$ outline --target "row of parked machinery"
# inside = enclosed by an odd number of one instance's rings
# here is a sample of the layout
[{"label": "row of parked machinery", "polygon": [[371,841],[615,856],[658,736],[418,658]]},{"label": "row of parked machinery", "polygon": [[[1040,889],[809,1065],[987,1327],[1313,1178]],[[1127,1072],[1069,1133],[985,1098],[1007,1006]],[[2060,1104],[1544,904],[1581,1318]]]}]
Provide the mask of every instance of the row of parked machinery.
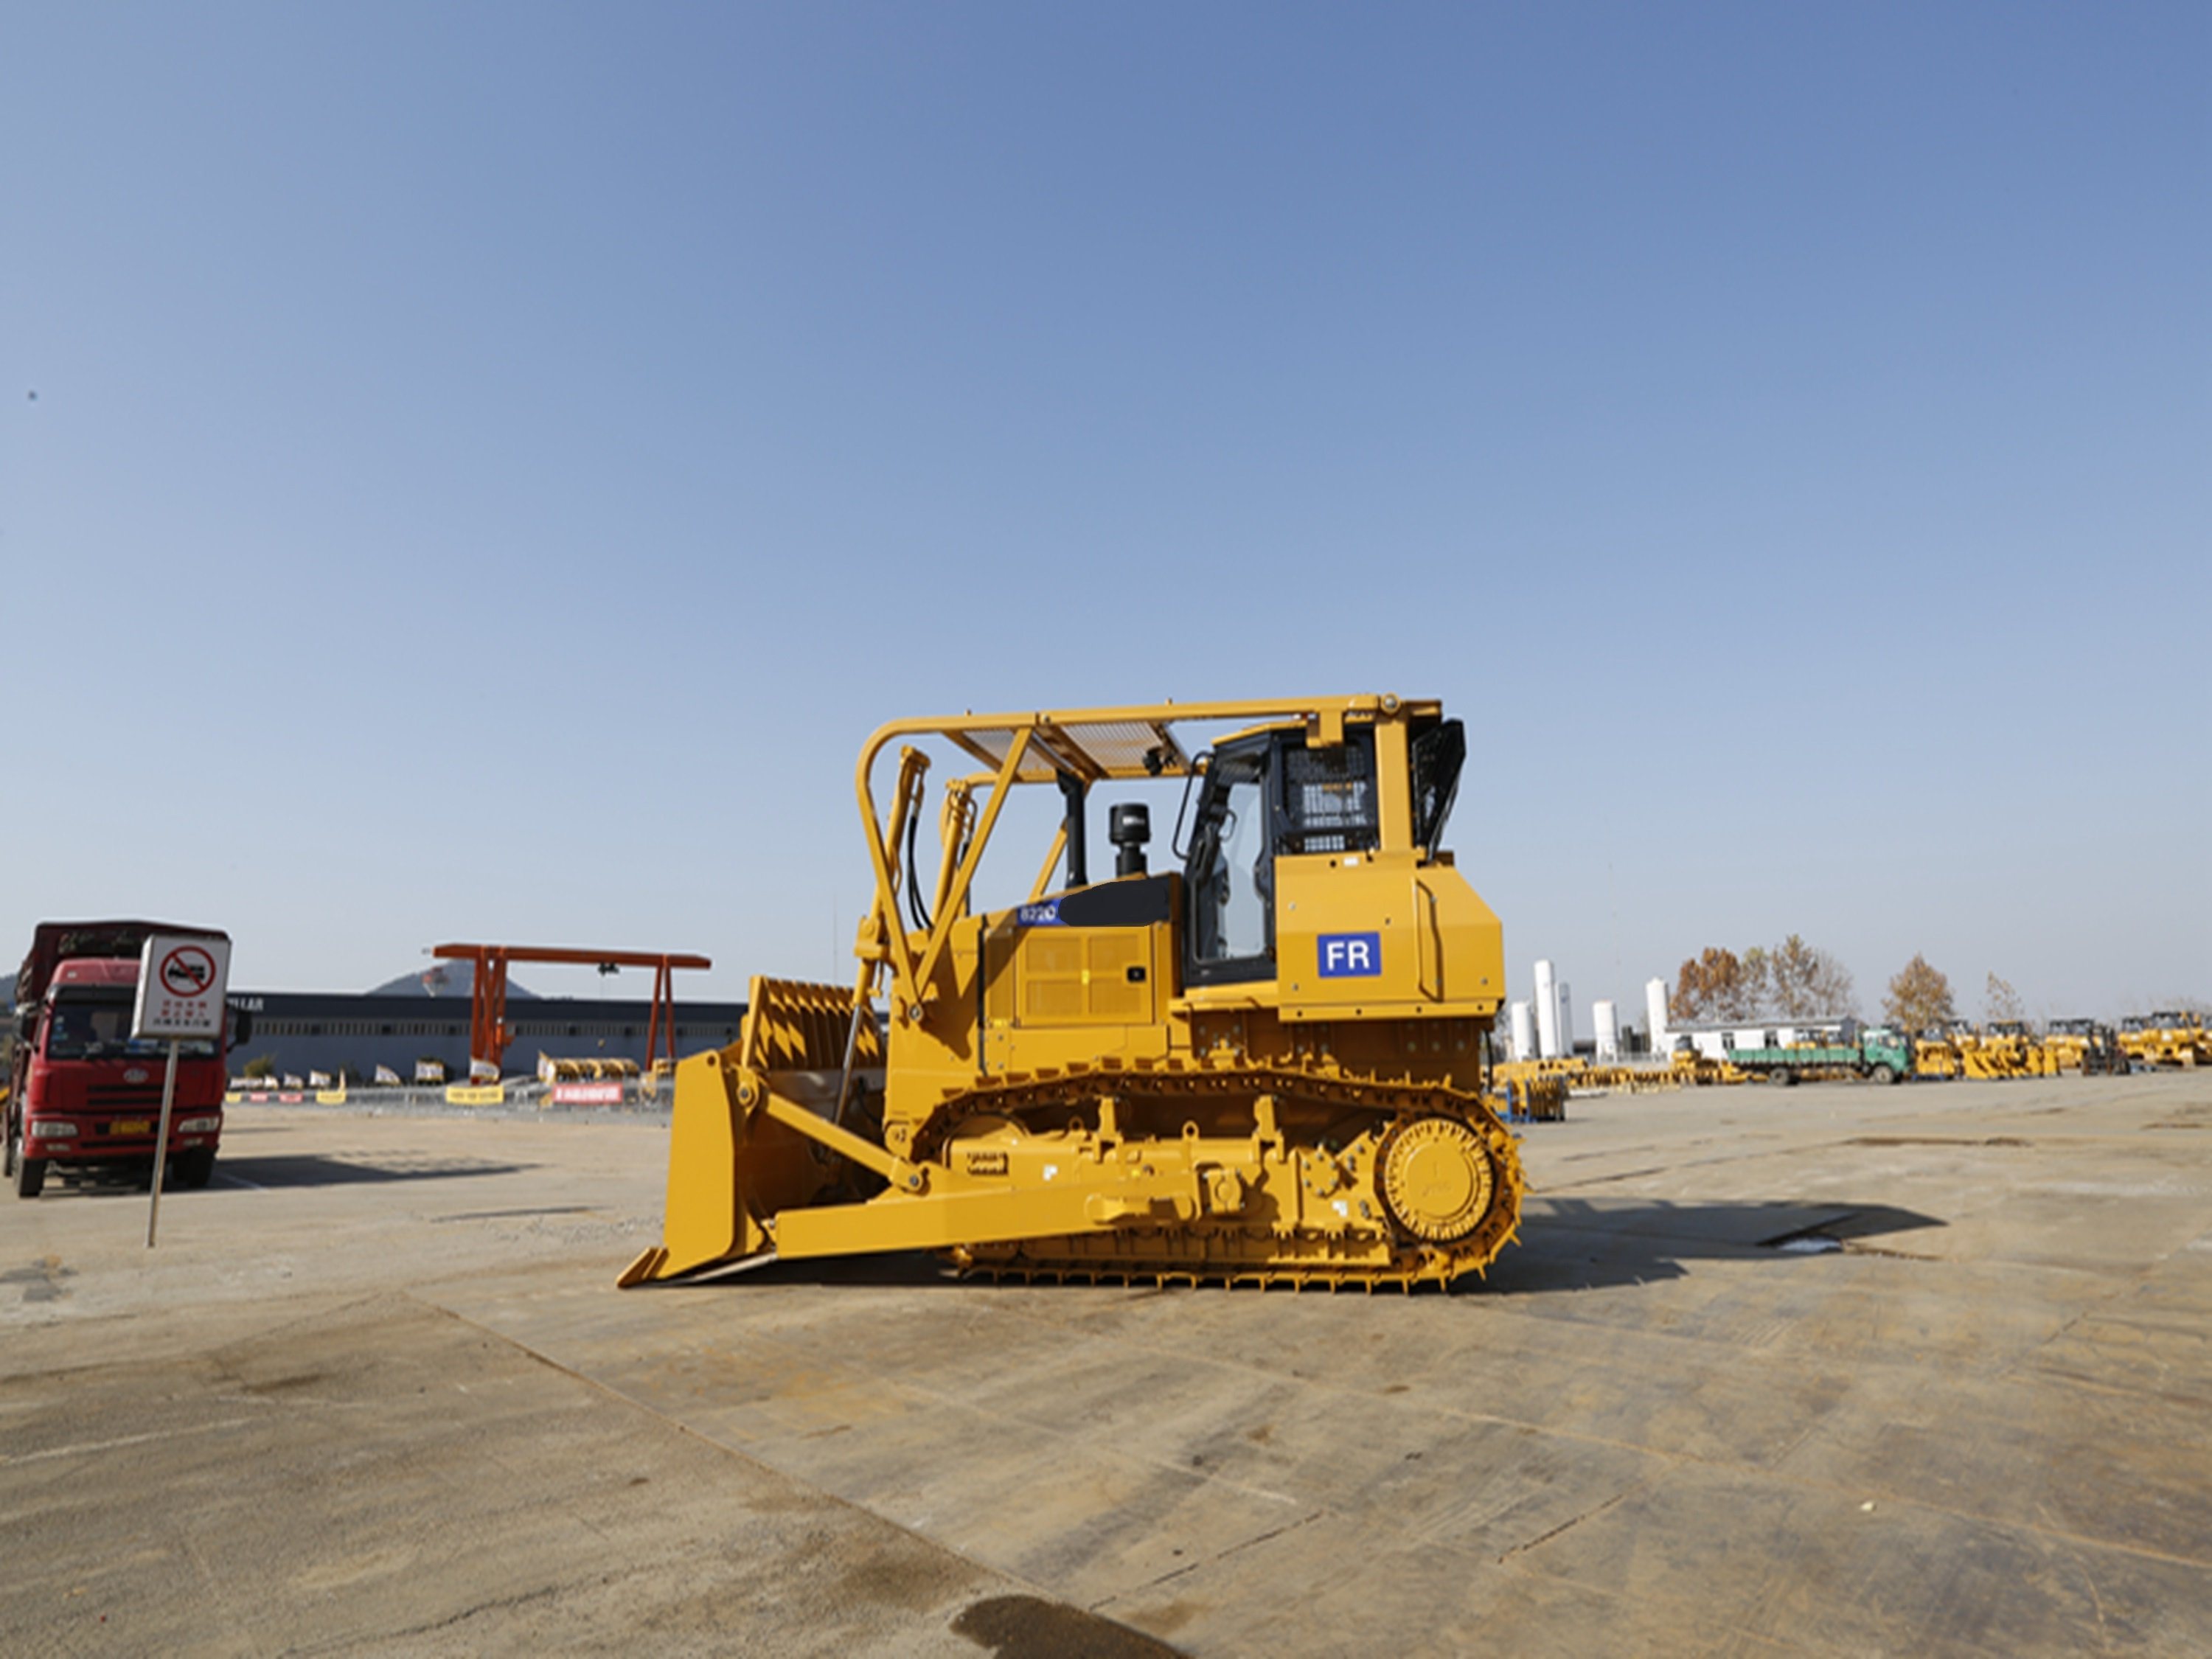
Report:
[{"label": "row of parked machinery", "polygon": [[1960,1023],[1914,1035],[1845,1020],[1833,1031],[1765,1047],[1730,1047],[1723,1057],[1697,1051],[1684,1038],[1667,1065],[1601,1063],[1581,1058],[1498,1062],[1491,1069],[1493,1083],[1524,1087],[1544,1083],[1565,1093],[1599,1091],[1641,1093],[1676,1088],[1761,1081],[1788,1086],[1798,1082],[1848,1078],[1892,1085],[1910,1078],[1996,1079],[2079,1074],[2116,1075],[2156,1067],[2212,1066],[2212,1031],[2193,1013],[2166,1012],[2129,1018],[2118,1028],[2089,1018],[2054,1019],[2039,1033],[2024,1020],[1997,1020],[1977,1030]]},{"label": "row of parked machinery", "polygon": [[2212,1035],[2198,1016],[2179,1011],[2165,1011],[2124,1018],[2118,1029],[2089,1018],[2053,1019],[2039,1036],[2027,1021],[1995,1020],[1978,1031],[1964,1028],[1922,1034],[1916,1042],[1916,1071],[1920,1076],[1992,1079],[2058,1075],[2063,1073],[2115,1074],[2153,1067],[2212,1066]]}]

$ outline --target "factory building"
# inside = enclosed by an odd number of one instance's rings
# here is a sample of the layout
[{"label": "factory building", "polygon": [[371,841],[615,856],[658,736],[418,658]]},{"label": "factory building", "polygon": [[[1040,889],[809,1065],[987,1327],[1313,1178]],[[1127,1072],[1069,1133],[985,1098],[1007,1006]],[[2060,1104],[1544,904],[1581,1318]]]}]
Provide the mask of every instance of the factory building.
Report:
[{"label": "factory building", "polygon": [[[264,1060],[276,1077],[307,1079],[317,1073],[368,1084],[384,1073],[410,1081],[422,1061],[441,1065],[449,1078],[466,1079],[470,1063],[471,979],[467,963],[442,964],[436,969],[392,981],[366,994],[231,991],[228,1000],[234,1018],[251,1019],[246,1039],[233,1044],[230,1067],[235,1076],[251,1061]],[[503,1066],[508,1075],[533,1074],[542,1055],[556,1059],[626,1060],[644,1066],[652,1013],[649,1000],[540,997],[510,984],[506,1024],[514,1035]],[[679,1056],[728,1045],[738,1039],[745,1004],[678,1001],[675,1006],[675,1048]]]}]

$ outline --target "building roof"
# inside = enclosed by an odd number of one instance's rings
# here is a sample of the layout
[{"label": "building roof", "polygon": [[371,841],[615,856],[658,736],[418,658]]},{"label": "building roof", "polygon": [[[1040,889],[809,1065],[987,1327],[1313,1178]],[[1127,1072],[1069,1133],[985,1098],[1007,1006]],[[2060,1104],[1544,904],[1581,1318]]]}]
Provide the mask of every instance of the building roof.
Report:
[{"label": "building roof", "polygon": [[[330,993],[263,992],[233,988],[228,997],[232,1006],[267,1018],[422,1021],[426,1016],[447,1019],[464,1029],[469,1024],[470,1006],[465,998],[401,994]],[[651,1000],[542,998],[532,999],[526,1008],[509,1008],[507,1023],[511,1029],[536,1024],[650,1021]],[[727,1024],[741,1021],[747,1006],[742,1002],[702,1002],[678,999],[673,1008],[678,1024]]]}]

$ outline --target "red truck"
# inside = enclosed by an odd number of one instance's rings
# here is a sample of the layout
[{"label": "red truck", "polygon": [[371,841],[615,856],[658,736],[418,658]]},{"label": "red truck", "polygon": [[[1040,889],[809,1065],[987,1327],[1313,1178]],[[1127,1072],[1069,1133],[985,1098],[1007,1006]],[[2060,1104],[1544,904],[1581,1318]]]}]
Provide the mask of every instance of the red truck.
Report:
[{"label": "red truck", "polygon": [[[12,1055],[6,1104],[5,1169],[21,1198],[37,1197],[52,1164],[125,1166],[150,1184],[167,1055],[167,1042],[131,1038],[139,957],[145,939],[154,934],[228,939],[217,930],[134,921],[40,923],[16,979]],[[170,1185],[201,1188],[212,1176],[222,1127],[228,1041],[246,1035],[227,1031],[225,1042],[185,1041],[179,1046],[168,1147]]]}]

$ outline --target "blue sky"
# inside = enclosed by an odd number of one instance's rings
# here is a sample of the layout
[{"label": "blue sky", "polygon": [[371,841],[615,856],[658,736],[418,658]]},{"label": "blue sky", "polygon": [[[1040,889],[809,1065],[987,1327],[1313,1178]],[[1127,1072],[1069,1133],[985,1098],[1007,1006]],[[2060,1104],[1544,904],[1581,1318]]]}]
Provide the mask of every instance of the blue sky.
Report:
[{"label": "blue sky", "polygon": [[241,985],[366,988],[449,938],[696,949],[719,963],[694,989],[739,995],[747,974],[836,975],[867,883],[849,782],[853,755],[880,720],[945,710],[1381,690],[1445,699],[1480,734],[1453,835],[1462,866],[1504,918],[1516,993],[1547,955],[1578,995],[1624,997],[1699,948],[1807,935],[1855,971],[1865,1001],[1917,950],[1976,1008],[1991,969],[2046,1014],[2212,995],[2207,549],[2212,516],[2212,10],[2174,6],[500,6],[11,8],[0,23],[0,605],[15,688],[0,939],[49,915],[143,913],[229,926]]}]

